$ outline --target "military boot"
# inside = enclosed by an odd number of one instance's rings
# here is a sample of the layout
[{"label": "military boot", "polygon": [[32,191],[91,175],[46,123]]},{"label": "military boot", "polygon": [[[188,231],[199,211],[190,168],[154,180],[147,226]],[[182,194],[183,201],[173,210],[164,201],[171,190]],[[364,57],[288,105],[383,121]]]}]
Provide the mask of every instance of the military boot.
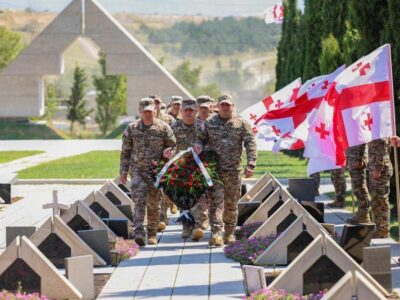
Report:
[{"label": "military boot", "polygon": [[194,230],[193,228],[192,235],[192,240],[194,241],[198,241],[202,238],[204,234],[202,229],[200,228],[195,228]]},{"label": "military boot", "polygon": [[224,238],[223,239],[225,244],[227,244],[234,243],[236,240],[234,235],[233,234],[229,234],[225,233],[224,236]]},{"label": "military boot", "polygon": [[160,221],[157,228],[157,231],[160,232],[166,229],[166,224],[164,222]]},{"label": "military boot", "polygon": [[158,241],[157,240],[157,236],[155,235],[148,235],[148,239],[147,243],[150,245],[157,245]]},{"label": "military boot", "polygon": [[209,240],[209,244],[210,246],[214,246],[218,247],[223,246],[224,242],[222,238],[221,232],[215,232],[214,234],[213,232],[211,239]]},{"label": "military boot", "polygon": [[336,200],[327,204],[327,207],[332,208],[344,208],[345,206],[345,202],[341,200],[336,199]]},{"label": "military boot", "polygon": [[146,238],[144,234],[136,234],[135,239],[134,239],[137,245],[143,247],[141,246],[146,246]]},{"label": "military boot", "polygon": [[176,214],[178,211],[178,209],[176,205],[174,204],[172,204],[170,208],[171,215],[172,214]]},{"label": "military boot", "polygon": [[351,224],[370,223],[371,221],[368,211],[368,209],[361,209],[359,208],[358,212],[352,217],[346,220],[347,223]]},{"label": "military boot", "polygon": [[184,239],[189,238],[191,235],[192,231],[192,227],[187,225],[183,225],[183,228],[181,236]]}]

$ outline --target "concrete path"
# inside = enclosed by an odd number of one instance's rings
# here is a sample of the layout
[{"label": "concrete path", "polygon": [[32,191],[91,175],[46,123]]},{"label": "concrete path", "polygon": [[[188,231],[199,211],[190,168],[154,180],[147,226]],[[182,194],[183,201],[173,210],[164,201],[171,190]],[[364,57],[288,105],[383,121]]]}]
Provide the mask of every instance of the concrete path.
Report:
[{"label": "concrete path", "polygon": [[45,151],[45,153],[23,158],[4,164],[0,164],[0,172],[15,173],[26,168],[34,166],[42,163],[61,158],[80,154],[92,151],[99,151],[120,150],[122,145],[122,141],[118,139],[114,140],[38,140],[0,140],[0,151],[24,151],[28,149],[34,151],[34,150]]}]

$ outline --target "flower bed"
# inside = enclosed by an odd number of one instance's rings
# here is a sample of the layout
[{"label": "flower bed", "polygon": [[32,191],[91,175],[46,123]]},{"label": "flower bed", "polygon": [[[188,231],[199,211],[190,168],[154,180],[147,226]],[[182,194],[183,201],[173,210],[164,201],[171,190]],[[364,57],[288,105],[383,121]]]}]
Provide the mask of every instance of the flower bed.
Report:
[{"label": "flower bed", "polygon": [[264,237],[257,237],[249,239],[244,239],[238,240],[233,243],[227,245],[224,249],[225,255],[230,258],[243,264],[249,265],[253,265],[257,257],[269,247],[269,245],[277,238],[274,236],[268,236]]},{"label": "flower bed", "polygon": [[242,226],[238,229],[235,232],[236,239],[238,240],[246,238],[248,238],[264,223],[262,222],[254,222],[256,223],[252,223],[246,224]]},{"label": "flower bed", "polygon": [[297,293],[291,294],[293,293],[287,293],[287,292],[283,290],[265,289],[261,289],[251,294],[249,297],[245,297],[244,299],[249,300],[320,300],[325,295],[326,291],[321,291],[317,294],[313,294],[307,295],[302,296]]},{"label": "flower bed", "polygon": [[119,259],[120,260],[128,259],[137,255],[139,251],[139,247],[135,242],[134,240],[126,240],[122,238],[118,238],[116,239],[115,250],[117,251]]},{"label": "flower bed", "polygon": [[3,291],[0,291],[0,300],[6,299],[9,300],[51,300],[45,296],[41,296],[40,294],[36,293],[30,294],[19,292],[13,293],[5,290],[1,290]]}]

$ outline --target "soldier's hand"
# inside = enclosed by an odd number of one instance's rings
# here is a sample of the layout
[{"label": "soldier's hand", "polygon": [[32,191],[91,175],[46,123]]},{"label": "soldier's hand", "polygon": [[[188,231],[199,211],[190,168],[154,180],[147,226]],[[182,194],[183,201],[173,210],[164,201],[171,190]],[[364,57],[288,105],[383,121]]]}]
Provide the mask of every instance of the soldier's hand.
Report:
[{"label": "soldier's hand", "polygon": [[373,170],[372,173],[372,177],[375,179],[379,179],[381,176],[381,171],[375,170]]},{"label": "soldier's hand", "polygon": [[171,159],[172,155],[172,149],[170,148],[166,148],[165,150],[164,148],[163,155],[164,157],[168,159]]},{"label": "soldier's hand", "polygon": [[202,146],[198,145],[195,145],[193,148],[194,152],[198,155],[202,152]]},{"label": "soldier's hand", "polygon": [[391,145],[394,147],[400,147],[400,138],[398,136],[394,136],[390,138]]},{"label": "soldier's hand", "polygon": [[122,184],[126,184],[127,180],[127,175],[120,175],[119,182]]},{"label": "soldier's hand", "polygon": [[254,168],[248,167],[245,169],[244,175],[245,173],[245,178],[249,178],[253,176],[254,172]]}]

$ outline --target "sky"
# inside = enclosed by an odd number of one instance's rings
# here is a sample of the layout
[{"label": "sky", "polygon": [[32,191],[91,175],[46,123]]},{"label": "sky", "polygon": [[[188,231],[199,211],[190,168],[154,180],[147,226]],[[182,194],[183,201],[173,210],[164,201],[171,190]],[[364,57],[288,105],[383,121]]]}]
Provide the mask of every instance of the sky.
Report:
[{"label": "sky", "polygon": [[[102,5],[111,13],[124,12],[143,14],[193,15],[216,16],[222,17],[227,16],[236,16],[261,15],[265,9],[275,4],[278,0],[96,0]],[[59,12],[71,2],[71,0],[0,0],[0,9],[9,9],[24,10],[29,8],[35,11],[48,11]],[[298,0],[300,5],[305,0]]]}]

